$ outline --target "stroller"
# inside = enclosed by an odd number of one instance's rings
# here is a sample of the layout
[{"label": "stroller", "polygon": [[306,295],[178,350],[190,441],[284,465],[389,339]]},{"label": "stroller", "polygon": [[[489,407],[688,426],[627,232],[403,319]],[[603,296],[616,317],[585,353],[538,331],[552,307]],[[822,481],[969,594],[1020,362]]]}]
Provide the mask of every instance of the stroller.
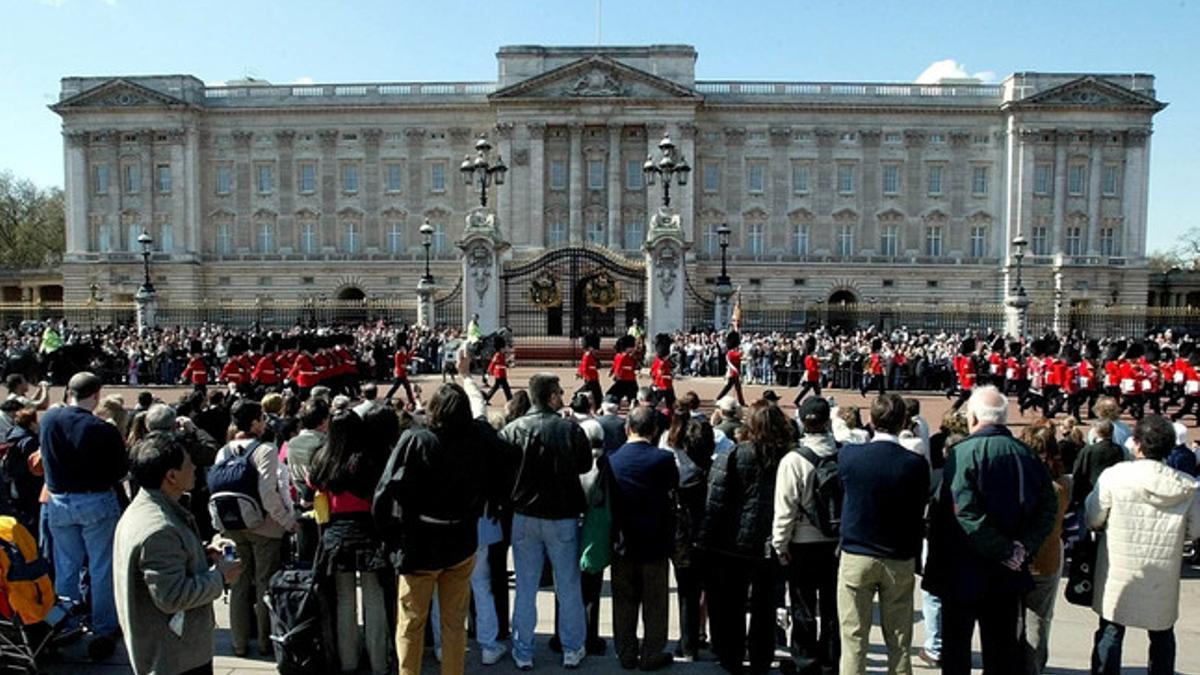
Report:
[{"label": "stroller", "polygon": [[37,673],[36,659],[45,652],[79,638],[84,631],[80,618],[84,608],[68,599],[56,597],[49,575],[49,564],[39,555],[36,543],[26,528],[11,516],[0,516],[0,673]]}]

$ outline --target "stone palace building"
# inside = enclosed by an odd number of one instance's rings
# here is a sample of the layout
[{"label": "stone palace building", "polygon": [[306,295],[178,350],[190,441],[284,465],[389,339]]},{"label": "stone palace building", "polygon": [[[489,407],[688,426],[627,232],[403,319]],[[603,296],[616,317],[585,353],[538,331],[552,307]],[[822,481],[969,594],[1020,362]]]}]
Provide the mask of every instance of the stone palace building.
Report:
[{"label": "stone palace building", "polygon": [[501,46],[495,81],[276,85],[254,79],[212,87],[189,75],[65,77],[54,110],[63,118],[68,247],[62,267],[66,300],[85,300],[94,284],[114,300],[131,297],[142,280],[139,235],[146,229],[154,239],[153,270],[160,298],[171,304],[259,298],[410,298],[425,267],[421,223],[432,223],[433,275],[447,289],[462,276],[461,252],[455,245],[479,193],[462,181],[458,165],[485,133],[509,167],[506,183],[488,194],[506,241],[505,268],[525,265],[556,249],[573,247],[641,266],[648,221],[661,204],[661,186],[647,186],[641,167],[666,132],[693,168],[688,185],[671,189],[687,241],[688,297],[709,298],[720,268],[719,225],[729,224],[729,273],[748,306],[781,307],[822,303],[1000,303],[1010,270],[1011,239],[1026,237],[1025,284],[1035,302],[1048,301],[1058,271],[1073,306],[1144,302],[1148,294],[1145,259],[1151,118],[1166,105],[1156,99],[1153,75],[1019,72],[996,84],[962,81],[923,84],[696,80],[697,52],[689,45],[626,47]]}]

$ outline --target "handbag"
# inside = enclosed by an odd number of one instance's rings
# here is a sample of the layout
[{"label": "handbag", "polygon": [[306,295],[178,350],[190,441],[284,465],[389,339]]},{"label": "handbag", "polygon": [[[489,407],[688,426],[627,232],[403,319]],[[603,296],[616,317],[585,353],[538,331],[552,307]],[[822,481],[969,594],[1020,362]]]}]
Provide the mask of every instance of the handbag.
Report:
[{"label": "handbag", "polygon": [[592,574],[599,574],[612,563],[612,525],[611,492],[606,470],[602,469],[598,481],[600,485],[596,487],[603,495],[585,513],[580,534],[580,570]]},{"label": "handbag", "polygon": [[1070,604],[1092,607],[1095,585],[1095,574],[1096,562],[1099,545],[1096,534],[1091,532],[1085,532],[1073,542],[1068,550],[1067,584],[1065,588],[1065,598]]}]

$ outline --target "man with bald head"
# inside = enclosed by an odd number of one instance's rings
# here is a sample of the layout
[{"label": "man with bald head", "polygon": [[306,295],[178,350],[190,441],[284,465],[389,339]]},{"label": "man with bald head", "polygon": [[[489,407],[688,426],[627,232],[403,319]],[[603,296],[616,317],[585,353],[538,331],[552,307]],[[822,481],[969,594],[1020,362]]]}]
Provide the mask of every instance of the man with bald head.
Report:
[{"label": "man with bald head", "polygon": [[942,483],[931,507],[931,530],[924,588],[942,600],[942,673],[971,673],[971,645],[975,624],[979,624],[985,674],[1021,672],[1022,654],[1018,629],[1022,595],[1034,585],[1027,565],[1053,528],[1058,504],[1048,470],[1029,448],[1014,437],[1005,425],[1009,401],[993,386],[976,387],[967,403],[968,437],[954,447],[944,466]]}]

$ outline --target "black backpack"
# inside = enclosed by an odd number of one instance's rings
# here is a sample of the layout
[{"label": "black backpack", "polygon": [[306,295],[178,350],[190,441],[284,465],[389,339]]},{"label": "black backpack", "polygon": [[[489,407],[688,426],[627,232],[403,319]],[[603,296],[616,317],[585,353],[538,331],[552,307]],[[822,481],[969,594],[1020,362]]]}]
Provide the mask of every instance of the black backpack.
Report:
[{"label": "black backpack", "polygon": [[207,480],[210,492],[209,509],[214,528],[223,533],[254,529],[266,519],[259,491],[259,474],[252,455],[263,442],[257,438],[239,449],[236,445],[230,444],[224,458],[208,469]]},{"label": "black backpack", "polygon": [[315,565],[308,569],[284,569],[272,574],[264,599],[271,617],[271,639],[278,672],[282,675],[321,675],[331,671],[333,656],[328,646],[333,643],[327,619],[330,608],[323,595],[325,591],[322,577]]},{"label": "black backpack", "polygon": [[840,528],[844,490],[838,471],[836,454],[825,457],[821,457],[804,445],[798,445],[797,452],[813,465],[815,470],[813,490],[814,500],[813,513],[805,513],[806,517],[828,537],[840,537]]}]

